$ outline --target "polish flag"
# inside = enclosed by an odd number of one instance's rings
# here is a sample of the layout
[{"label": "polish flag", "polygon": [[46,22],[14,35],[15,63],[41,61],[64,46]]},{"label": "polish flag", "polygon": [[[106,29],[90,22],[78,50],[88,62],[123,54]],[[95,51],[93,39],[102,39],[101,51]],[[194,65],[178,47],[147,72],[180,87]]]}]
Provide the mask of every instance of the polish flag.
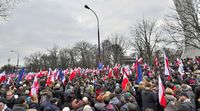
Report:
[{"label": "polish flag", "polygon": [[122,87],[122,89],[125,90],[126,86],[127,85],[129,81],[125,73],[123,76]]},{"label": "polish flag", "polygon": [[159,101],[160,105],[164,107],[165,109],[166,105],[166,100],[164,94],[164,87],[162,83],[162,81],[159,75]]},{"label": "polish flag", "polygon": [[165,68],[165,75],[170,75],[169,70],[169,65],[168,58],[167,58],[165,53],[164,52],[164,56]]},{"label": "polish flag", "polygon": [[38,93],[39,87],[39,83],[36,76],[35,76],[31,89],[31,94],[30,92],[31,97],[32,95],[36,95]]},{"label": "polish flag", "polygon": [[6,81],[6,76],[5,71],[1,73],[0,76],[0,83]]}]

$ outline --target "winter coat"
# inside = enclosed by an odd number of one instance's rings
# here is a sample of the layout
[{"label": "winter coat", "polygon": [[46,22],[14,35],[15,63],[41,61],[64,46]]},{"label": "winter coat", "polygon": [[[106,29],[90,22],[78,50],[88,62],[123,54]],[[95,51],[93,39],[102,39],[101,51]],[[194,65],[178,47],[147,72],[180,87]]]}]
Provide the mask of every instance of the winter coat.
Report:
[{"label": "winter coat", "polygon": [[29,106],[30,109],[35,109],[39,110],[39,105],[37,103],[33,103],[31,102]]},{"label": "winter coat", "polygon": [[125,104],[120,108],[120,111],[140,111],[140,110],[137,104],[129,102]]},{"label": "winter coat", "polygon": [[119,108],[123,105],[120,99],[121,98],[117,96],[117,97],[112,98],[109,103],[113,104],[114,105],[118,108]]},{"label": "winter coat", "polygon": [[109,103],[109,104],[104,107],[103,111],[117,111],[114,105]]},{"label": "winter coat", "polygon": [[26,111],[26,107],[24,105],[20,104],[15,104],[12,109],[12,111]]},{"label": "winter coat", "polygon": [[60,88],[52,90],[53,97],[54,97],[59,99],[58,104],[58,105],[61,109],[62,104],[64,100],[64,96],[63,98],[64,93],[62,89]]},{"label": "winter coat", "polygon": [[7,100],[6,104],[8,108],[12,109],[16,102],[16,98],[15,100],[14,96],[9,100]]},{"label": "winter coat", "polygon": [[167,104],[167,105],[164,110],[165,111],[175,111],[175,102],[177,99],[172,95],[170,95],[166,94],[165,97]]},{"label": "winter coat", "polygon": [[45,107],[43,111],[60,111],[60,110],[56,105],[52,104],[50,105]]},{"label": "winter coat", "polygon": [[177,110],[178,111],[196,111],[194,106],[190,100],[188,99],[186,100],[180,104]]},{"label": "winter coat", "polygon": [[95,111],[100,111],[105,107],[105,103],[101,103],[97,102],[96,104],[95,102],[94,108],[97,110]]},{"label": "winter coat", "polygon": [[157,111],[157,102],[158,98],[157,94],[152,91],[149,89],[143,89],[141,94],[142,98],[143,111],[144,110],[147,108],[151,108],[155,111]]}]

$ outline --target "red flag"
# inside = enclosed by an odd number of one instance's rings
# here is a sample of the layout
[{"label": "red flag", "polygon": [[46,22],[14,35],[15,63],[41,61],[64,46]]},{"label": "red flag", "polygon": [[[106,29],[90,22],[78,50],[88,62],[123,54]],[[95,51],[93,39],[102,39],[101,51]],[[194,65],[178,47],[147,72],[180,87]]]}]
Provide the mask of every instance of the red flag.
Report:
[{"label": "red flag", "polygon": [[164,107],[165,109],[166,105],[166,100],[164,96],[164,87],[162,83],[162,81],[159,75],[159,101],[160,105]]},{"label": "red flag", "polygon": [[1,73],[0,76],[0,83],[6,81],[6,76],[5,71]]},{"label": "red flag", "polygon": [[110,68],[108,76],[108,78],[111,78],[112,76],[112,68]]},{"label": "red flag", "polygon": [[125,73],[123,76],[122,87],[122,89],[125,90],[126,86],[127,85],[129,81]]},{"label": "red flag", "polygon": [[73,78],[74,79],[76,76],[76,70],[73,70],[69,77],[69,79],[71,82]]}]

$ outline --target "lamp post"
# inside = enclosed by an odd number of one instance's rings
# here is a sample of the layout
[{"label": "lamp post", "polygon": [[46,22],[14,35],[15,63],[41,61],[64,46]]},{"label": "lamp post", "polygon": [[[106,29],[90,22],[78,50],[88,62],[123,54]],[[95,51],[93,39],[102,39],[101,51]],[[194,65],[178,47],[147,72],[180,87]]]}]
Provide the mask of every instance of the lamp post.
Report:
[{"label": "lamp post", "polygon": [[98,62],[100,63],[101,62],[100,53],[100,38],[99,25],[99,20],[97,15],[94,10],[92,10],[89,6],[85,5],[84,7],[89,10],[93,12],[97,20],[97,28],[98,42]]},{"label": "lamp post", "polygon": [[17,63],[16,68],[18,71],[19,59],[19,52],[14,50],[12,50],[9,52],[13,52],[17,53]]}]

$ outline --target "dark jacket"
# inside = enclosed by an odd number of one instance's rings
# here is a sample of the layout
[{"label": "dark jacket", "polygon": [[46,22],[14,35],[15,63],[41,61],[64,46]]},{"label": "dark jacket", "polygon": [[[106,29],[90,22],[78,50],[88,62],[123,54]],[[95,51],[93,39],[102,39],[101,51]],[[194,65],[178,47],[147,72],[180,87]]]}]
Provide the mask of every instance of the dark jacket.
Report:
[{"label": "dark jacket", "polygon": [[43,111],[60,111],[60,110],[56,105],[52,104],[50,105],[46,107],[45,107]]},{"label": "dark jacket", "polygon": [[33,103],[31,102],[29,106],[30,109],[35,109],[39,110],[39,105],[37,103]]},{"label": "dark jacket", "polygon": [[16,102],[16,98],[15,100],[14,95],[11,99],[6,101],[7,108],[8,106],[11,110],[12,109]]},{"label": "dark jacket", "polygon": [[194,106],[191,101],[186,101],[188,102],[182,102],[179,106],[177,110],[178,111],[196,111]]},{"label": "dark jacket", "polygon": [[137,104],[136,104],[129,102],[125,104],[120,108],[120,111],[140,111],[140,110]]},{"label": "dark jacket", "polygon": [[142,98],[143,111],[144,110],[147,108],[151,108],[155,111],[157,111],[157,102],[158,98],[157,94],[152,91],[149,89],[143,89],[141,94]]},{"label": "dark jacket", "polygon": [[21,104],[15,104],[12,109],[12,111],[26,111],[26,107]]}]

